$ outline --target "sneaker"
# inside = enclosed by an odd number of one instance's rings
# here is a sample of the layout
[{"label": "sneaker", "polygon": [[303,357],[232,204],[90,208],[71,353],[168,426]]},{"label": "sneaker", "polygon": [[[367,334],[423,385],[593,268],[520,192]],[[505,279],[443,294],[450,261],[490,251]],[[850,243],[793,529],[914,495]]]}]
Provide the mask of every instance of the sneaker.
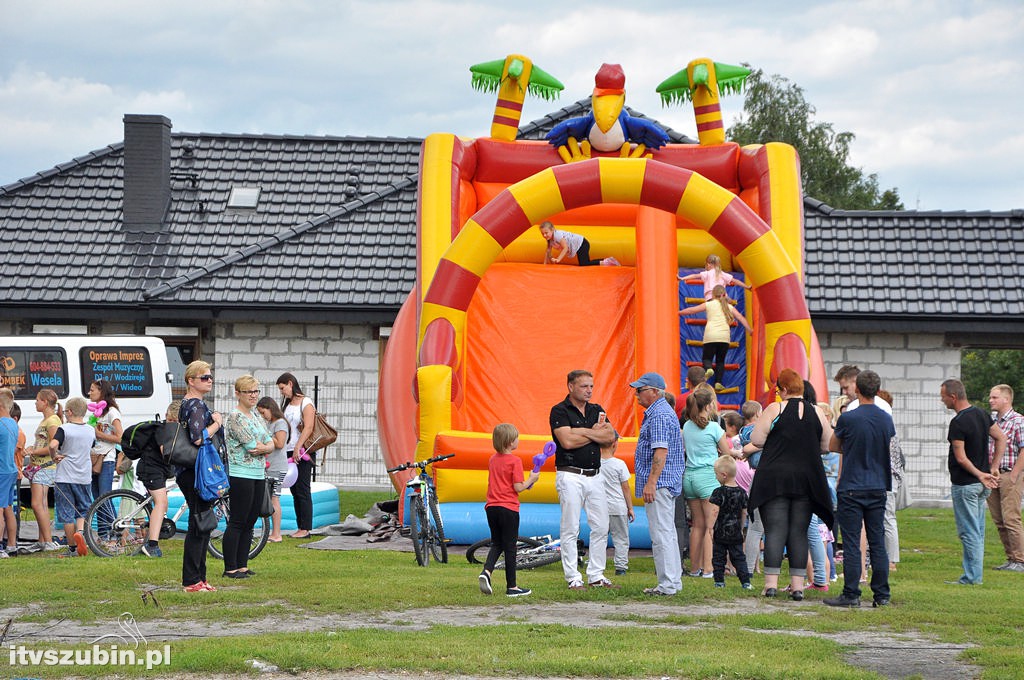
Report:
[{"label": "sneaker", "polygon": [[626,574],[628,570],[624,568],[616,568],[614,573],[618,576],[621,576]]},{"label": "sneaker", "polygon": [[836,575],[832,575],[830,578],[830,582],[834,582],[833,583],[838,581],[839,576],[837,573]]},{"label": "sneaker", "polygon": [[69,544],[69,550],[74,550],[78,556],[84,556],[88,554],[88,549],[84,537],[81,532],[75,532],[72,537],[72,544]]},{"label": "sneaker", "polygon": [[975,585],[962,577],[956,580],[947,580],[943,582],[947,585]]},{"label": "sneaker", "polygon": [[878,598],[873,600],[872,606],[875,608],[879,608],[891,605],[890,604],[890,598]]},{"label": "sneaker", "polygon": [[201,581],[184,587],[183,590],[190,593],[201,592],[205,592],[208,590],[206,583]]},{"label": "sneaker", "polygon": [[511,597],[518,597],[527,596],[531,594],[533,590],[525,589],[518,587],[508,588],[506,591],[506,596]]},{"label": "sneaker", "polygon": [[489,573],[483,572],[478,577],[480,591],[485,595],[489,595],[493,594]]},{"label": "sneaker", "polygon": [[613,257],[607,257],[601,260],[601,266],[621,266],[619,261]]},{"label": "sneaker", "polygon": [[715,374],[715,373],[714,369],[710,368],[705,371],[705,380],[710,380]]},{"label": "sneaker", "polygon": [[714,578],[714,574],[712,573],[705,573],[701,572],[701,577],[707,579]]},{"label": "sneaker", "polygon": [[815,584],[807,585],[807,589],[820,591],[823,592],[829,592],[829,584],[819,585]]},{"label": "sneaker", "polygon": [[149,546],[148,544],[144,544],[140,552],[148,557],[155,558],[163,558],[162,549],[158,546]]},{"label": "sneaker", "polygon": [[621,586],[616,585],[607,579],[603,578],[596,581],[589,583],[589,587],[592,588],[621,589]]},{"label": "sneaker", "polygon": [[702,577],[704,573],[702,569],[697,569],[697,570],[689,572],[687,576],[694,577]]},{"label": "sneaker", "polygon": [[569,583],[568,586],[569,589],[578,591],[581,590],[586,590],[586,587],[581,580],[577,579]]},{"label": "sneaker", "polygon": [[671,596],[675,593],[669,593],[661,590],[657,587],[652,587],[643,589],[643,594],[651,596]]},{"label": "sneaker", "polygon": [[751,583],[747,582],[742,584],[742,589],[747,590],[752,590],[753,588]]},{"label": "sneaker", "polygon": [[827,598],[823,600],[826,605],[836,607],[843,607],[852,608],[859,607],[861,603],[859,597],[851,597],[844,595],[840,595],[839,597],[833,598]]},{"label": "sneaker", "polygon": [[1011,562],[1005,571],[1016,572],[1024,572],[1024,563],[1018,562]]},{"label": "sneaker", "polygon": [[724,589],[725,587],[725,583],[716,581],[714,584],[715,589],[716,588],[720,588]]},{"label": "sneaker", "polygon": [[9,557],[8,553],[4,550],[0,550],[0,559],[8,559]]},{"label": "sneaker", "polygon": [[63,547],[53,540],[48,542],[40,542],[40,550],[47,552],[52,552],[60,550]]},{"label": "sneaker", "polygon": [[1007,570],[1013,563],[1009,561],[1007,561],[1002,564],[993,568],[995,570]]}]

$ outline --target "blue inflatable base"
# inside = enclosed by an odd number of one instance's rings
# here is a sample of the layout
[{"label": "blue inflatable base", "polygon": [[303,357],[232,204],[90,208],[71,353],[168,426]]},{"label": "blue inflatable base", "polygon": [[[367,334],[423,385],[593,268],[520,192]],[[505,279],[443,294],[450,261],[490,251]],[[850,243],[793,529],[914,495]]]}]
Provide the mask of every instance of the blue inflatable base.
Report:
[{"label": "blue inflatable base", "polygon": [[[310,485],[313,505],[312,529],[339,523],[339,504],[339,491],[334,485],[322,482],[315,482]],[[284,489],[280,498],[282,509],[282,531],[287,532],[298,530],[292,497],[289,489]],[[173,517],[184,501],[183,496],[178,488],[168,492],[168,515]],[[188,529],[188,509],[184,513],[176,524],[178,530],[185,533]],[[222,531],[226,528],[223,520],[218,524],[218,529]]]},{"label": "blue inflatable base", "polygon": [[[483,503],[440,503],[439,506],[446,536],[453,544],[466,545],[491,537],[487,521]],[[558,538],[560,531],[560,506],[556,504],[540,504],[522,503],[520,509],[520,535],[526,536],[550,535]],[[651,545],[645,507],[634,507],[635,519],[629,526],[630,544],[631,548],[649,549]],[[581,528],[579,537],[589,544],[590,529],[586,522],[586,512],[581,514]]]}]

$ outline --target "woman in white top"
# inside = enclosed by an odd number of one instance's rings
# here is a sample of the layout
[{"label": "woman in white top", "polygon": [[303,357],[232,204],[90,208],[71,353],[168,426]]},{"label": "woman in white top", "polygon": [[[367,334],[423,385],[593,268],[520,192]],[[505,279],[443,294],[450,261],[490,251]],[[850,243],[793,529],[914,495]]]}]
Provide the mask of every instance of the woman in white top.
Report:
[{"label": "woman in white top", "polygon": [[743,315],[729,303],[725,287],[717,284],[712,291],[712,299],[707,302],[680,310],[680,316],[705,312],[707,317],[703,341],[702,365],[706,371],[713,366],[714,370],[708,376],[708,383],[713,384],[712,378],[717,375],[720,381],[724,372],[725,360],[729,346],[731,330],[730,325],[733,318],[745,328],[747,333],[752,333],[752,329]]},{"label": "woman in white top", "polygon": [[289,536],[293,538],[309,538],[312,527],[311,477],[315,462],[316,453],[307,453],[304,448],[304,443],[312,431],[315,415],[315,408],[311,399],[305,396],[295,376],[290,373],[284,373],[275,381],[282,396],[281,407],[285,418],[291,429],[290,437],[285,447],[286,454],[297,466],[298,476],[291,490],[296,517],[297,531]]},{"label": "woman in white top", "polygon": [[[89,400],[94,404],[105,401],[105,405],[98,415],[94,414],[88,421],[95,428],[95,443],[92,449],[93,470],[91,483],[93,498],[98,498],[112,489],[117,453],[116,447],[120,442],[123,431],[120,413],[111,383],[103,379],[91,383],[88,394]],[[109,504],[97,513],[98,532],[102,536],[106,535],[114,518],[113,507]]]}]

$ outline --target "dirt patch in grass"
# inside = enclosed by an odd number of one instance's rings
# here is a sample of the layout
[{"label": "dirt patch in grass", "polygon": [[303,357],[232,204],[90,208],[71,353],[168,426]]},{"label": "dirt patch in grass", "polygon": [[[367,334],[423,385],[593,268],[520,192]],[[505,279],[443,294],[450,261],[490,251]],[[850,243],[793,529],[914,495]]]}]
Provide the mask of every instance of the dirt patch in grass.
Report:
[{"label": "dirt patch in grass", "polygon": [[[662,627],[684,629],[691,627],[671,622],[679,617],[763,613],[777,606],[760,599],[751,598],[732,602],[709,605],[674,606],[653,602],[612,603],[608,602],[532,603],[499,604],[476,607],[433,607],[428,609],[340,615],[303,615],[234,622],[229,627],[216,622],[153,620],[137,621],[138,631],[149,643],[195,638],[252,635],[267,633],[362,629],[406,631],[427,629],[430,625],[479,626],[518,623],[569,625],[591,627]],[[969,646],[942,643],[915,633],[893,633],[882,631],[851,631],[827,634],[810,631],[773,630],[756,632],[781,635],[814,636],[832,640],[849,648],[846,659],[851,665],[873,671],[887,678],[922,677],[953,680],[980,676],[980,669],[957,658]],[[0,621],[15,619],[7,634],[6,644],[60,642],[89,643],[99,636],[119,632],[116,622],[81,624],[75,622],[19,623],[18,618],[31,610],[0,609]],[[422,678],[430,680],[444,676],[415,673],[339,673],[312,672],[299,676],[321,680],[360,678]],[[264,678],[285,677],[284,673],[260,673]],[[185,678],[182,674],[162,677]],[[221,676],[235,680],[241,676]]]}]

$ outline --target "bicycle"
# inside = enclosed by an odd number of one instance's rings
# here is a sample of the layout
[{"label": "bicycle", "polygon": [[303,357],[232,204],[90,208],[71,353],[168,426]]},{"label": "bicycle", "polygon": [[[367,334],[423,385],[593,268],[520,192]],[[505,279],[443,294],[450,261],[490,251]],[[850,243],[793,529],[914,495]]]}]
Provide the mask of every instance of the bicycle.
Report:
[{"label": "bicycle", "polygon": [[[516,569],[533,569],[561,561],[561,540],[550,535],[530,537],[517,536]],[[473,564],[483,564],[492,544],[491,538],[487,538],[474,543],[467,548],[466,555],[467,561]],[[577,540],[578,565],[582,565],[586,551],[582,540]],[[500,557],[495,565],[495,569],[505,569],[504,557]],[[477,552],[482,554],[485,559],[478,559]]]},{"label": "bicycle", "polygon": [[[116,489],[102,495],[94,501],[86,513],[84,537],[91,552],[102,557],[129,557],[138,555],[147,541],[154,502],[151,494],[142,495],[129,489]],[[271,526],[270,518],[260,517],[253,534],[249,556],[252,560],[263,550],[269,538]],[[184,501],[173,516],[164,516],[159,535],[160,540],[171,539],[177,532],[177,522],[188,508]],[[223,559],[222,541],[224,532],[215,528],[207,545],[207,552],[216,559]],[[213,509],[218,518],[227,521],[230,513],[229,495],[214,501]],[[103,524],[110,524],[109,530],[101,534],[98,520],[103,514]],[[173,482],[168,485],[168,491],[178,486]]]},{"label": "bicycle", "polygon": [[432,477],[426,473],[426,467],[434,463],[453,457],[455,453],[433,457],[416,463],[408,462],[387,470],[388,473],[403,471],[415,467],[421,471],[406,483],[406,488],[413,490],[409,505],[409,525],[417,562],[421,566],[428,566],[431,554],[437,562],[444,563],[448,562],[447,540],[444,534],[443,523],[440,515]]}]

